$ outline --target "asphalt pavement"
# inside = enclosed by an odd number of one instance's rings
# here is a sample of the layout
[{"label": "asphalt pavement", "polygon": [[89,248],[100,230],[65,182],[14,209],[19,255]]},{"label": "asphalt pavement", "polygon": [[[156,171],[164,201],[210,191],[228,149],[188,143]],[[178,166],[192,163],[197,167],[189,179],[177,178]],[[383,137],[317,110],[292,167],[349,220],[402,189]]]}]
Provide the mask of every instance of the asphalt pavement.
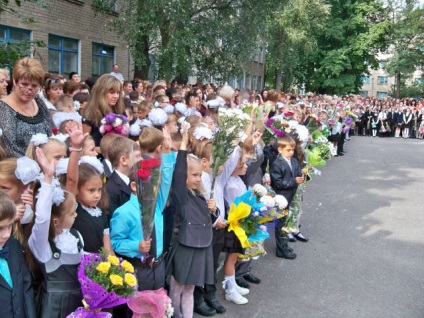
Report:
[{"label": "asphalt pavement", "polygon": [[297,254],[295,261],[275,258],[275,243],[272,235],[266,242],[267,255],[254,262],[252,273],[262,279],[262,284],[252,285],[247,305],[235,305],[224,300],[221,286],[217,295],[227,309],[227,313],[215,317],[320,318],[354,318],[417,318],[424,317],[424,214],[422,210],[424,178],[424,140],[363,137],[354,137],[345,144],[346,156],[330,159],[326,167],[321,168],[322,176],[315,176],[308,184],[304,196],[301,231],[310,238],[308,243],[297,242],[290,244]]}]

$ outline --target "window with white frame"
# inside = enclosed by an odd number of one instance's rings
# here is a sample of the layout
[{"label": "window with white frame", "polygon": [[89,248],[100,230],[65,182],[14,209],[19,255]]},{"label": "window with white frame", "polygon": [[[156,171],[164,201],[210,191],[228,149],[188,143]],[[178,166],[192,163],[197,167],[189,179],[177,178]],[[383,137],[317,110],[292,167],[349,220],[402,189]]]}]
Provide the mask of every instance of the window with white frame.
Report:
[{"label": "window with white frame", "polygon": [[370,77],[369,75],[365,75],[361,77],[363,85],[364,84],[370,84]]},{"label": "window with white frame", "polygon": [[387,85],[388,83],[388,77],[386,76],[378,76],[377,84],[382,85]]},{"label": "window with white frame", "polygon": [[376,95],[376,96],[378,99],[382,99],[388,96],[388,92],[384,92],[378,91]]}]

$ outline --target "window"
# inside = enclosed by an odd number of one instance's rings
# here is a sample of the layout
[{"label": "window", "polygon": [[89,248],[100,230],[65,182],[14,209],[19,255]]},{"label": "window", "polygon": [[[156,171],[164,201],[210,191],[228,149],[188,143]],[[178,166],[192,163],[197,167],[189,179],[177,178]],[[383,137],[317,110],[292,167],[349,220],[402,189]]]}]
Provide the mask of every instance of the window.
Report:
[{"label": "window", "polygon": [[250,89],[251,89],[251,77],[250,75],[246,75],[245,83],[245,87],[243,88]]},{"label": "window", "polygon": [[388,77],[386,76],[378,76],[378,79],[377,84],[382,85],[387,85],[388,83]]},{"label": "window", "polygon": [[415,78],[414,82],[416,83],[414,84],[422,85],[423,83],[423,78]]},{"label": "window", "polygon": [[363,85],[364,84],[370,84],[370,76],[366,75],[361,77]]},{"label": "window", "polygon": [[73,72],[78,72],[78,47],[79,41],[75,39],[67,38],[54,35],[49,35],[48,54],[48,71],[51,73],[56,73],[61,74],[66,76]]},{"label": "window", "polygon": [[256,90],[257,88],[257,77],[256,75],[252,75],[252,82],[251,84],[252,90]]},{"label": "window", "polygon": [[242,75],[239,79],[238,84],[238,88],[240,89],[244,88],[244,75]]},{"label": "window", "polygon": [[30,40],[30,31],[24,30],[22,29],[12,28],[5,26],[0,25],[0,42],[18,42],[26,40]]},{"label": "window", "polygon": [[257,85],[257,91],[260,92],[262,91],[262,76],[258,76]]},{"label": "window", "polygon": [[378,91],[376,96],[378,99],[382,99],[388,96],[388,93],[386,92],[380,92]]},{"label": "window", "polygon": [[368,91],[360,91],[360,95],[361,97],[365,97],[368,96]]},{"label": "window", "polygon": [[114,61],[114,47],[98,43],[92,43],[92,76],[99,76],[105,73],[111,72],[113,67]]},{"label": "window", "polygon": [[237,78],[235,76],[231,76],[230,78],[229,85],[234,88],[236,88],[236,83],[237,85],[236,81],[237,83]]}]

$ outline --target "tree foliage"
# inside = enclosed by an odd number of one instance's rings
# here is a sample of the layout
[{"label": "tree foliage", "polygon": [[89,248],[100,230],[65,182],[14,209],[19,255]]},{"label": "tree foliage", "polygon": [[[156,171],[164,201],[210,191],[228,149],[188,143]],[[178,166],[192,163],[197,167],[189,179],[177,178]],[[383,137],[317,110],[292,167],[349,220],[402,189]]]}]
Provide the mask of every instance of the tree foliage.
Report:
[{"label": "tree foliage", "polygon": [[400,96],[402,83],[402,78],[410,76],[417,68],[424,65],[424,9],[415,6],[415,1],[410,1],[406,6],[402,7],[398,10],[391,4],[389,5],[395,20],[392,29],[388,36],[389,46],[388,52],[392,55],[385,67],[389,74],[396,77],[396,96]]},{"label": "tree foliage", "polygon": [[[122,3],[117,17],[111,17],[112,25],[122,37],[127,41],[136,66],[135,75],[146,79],[149,63],[148,53],[153,51],[157,60],[157,70],[160,78],[170,79],[176,77],[186,78],[190,75],[198,75],[205,77],[225,80],[231,75],[242,73],[242,65],[248,61],[258,46],[260,32],[264,30],[263,12],[271,0],[260,2],[252,0],[182,0],[178,1],[170,0],[130,0]],[[94,0],[94,8],[100,11],[103,2],[105,8],[110,8],[110,0]]]},{"label": "tree foliage", "polygon": [[382,3],[376,0],[331,0],[331,13],[325,27],[325,31],[317,37],[317,45],[311,54],[306,55],[302,63],[306,67],[304,75],[304,83],[307,89],[321,93],[342,94],[357,92],[362,85],[361,78],[362,74],[368,73],[368,66],[377,67],[378,63],[376,58],[378,52],[386,47],[386,36],[391,24],[387,17],[388,11],[384,8]]}]

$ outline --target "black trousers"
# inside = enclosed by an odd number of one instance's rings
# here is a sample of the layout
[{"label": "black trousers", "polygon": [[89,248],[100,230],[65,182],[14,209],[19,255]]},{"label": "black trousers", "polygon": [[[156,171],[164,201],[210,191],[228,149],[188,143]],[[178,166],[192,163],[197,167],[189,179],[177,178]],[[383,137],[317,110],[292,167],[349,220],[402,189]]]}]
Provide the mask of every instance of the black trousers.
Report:
[{"label": "black trousers", "polygon": [[218,230],[213,229],[213,239],[212,241],[214,269],[215,280],[215,284],[207,284],[204,286],[196,286],[194,292],[194,305],[196,306],[200,304],[204,299],[210,297],[214,297],[216,293],[217,272],[219,259],[219,256],[224,246],[224,241],[226,228]]}]

